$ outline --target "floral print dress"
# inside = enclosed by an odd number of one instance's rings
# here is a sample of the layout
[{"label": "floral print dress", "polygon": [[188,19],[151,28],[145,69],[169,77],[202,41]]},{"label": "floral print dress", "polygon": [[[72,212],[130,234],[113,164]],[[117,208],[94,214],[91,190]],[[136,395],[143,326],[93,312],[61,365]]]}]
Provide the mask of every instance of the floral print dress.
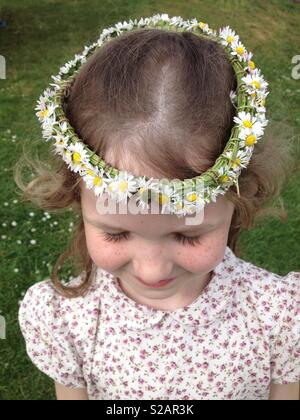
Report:
[{"label": "floral print dress", "polygon": [[[152,308],[134,301],[123,292],[117,278],[99,268],[95,281],[87,295],[72,299],[62,297],[54,289],[49,279],[31,286],[20,305],[19,323],[26,342],[27,352],[33,363],[43,372],[55,381],[70,388],[86,388],[90,400],[190,400],[268,400],[271,382],[279,384],[293,383],[300,380],[300,272],[291,272],[283,277],[258,267],[237,257],[230,248],[226,247],[224,258],[215,268],[210,282],[194,302],[187,306],[171,311]],[[79,284],[80,276],[71,283]]]}]

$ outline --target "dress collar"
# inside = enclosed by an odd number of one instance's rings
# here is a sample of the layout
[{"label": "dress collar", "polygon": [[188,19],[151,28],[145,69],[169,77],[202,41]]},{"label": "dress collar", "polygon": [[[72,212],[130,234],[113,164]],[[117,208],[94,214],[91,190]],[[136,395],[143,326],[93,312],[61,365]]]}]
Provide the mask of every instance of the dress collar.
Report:
[{"label": "dress collar", "polygon": [[239,274],[238,265],[239,260],[235,255],[231,249],[227,246],[222,260],[215,268],[212,273],[211,280],[201,293],[192,303],[187,306],[170,311],[153,308],[135,301],[126,295],[123,291],[119,283],[118,279],[111,274],[103,270],[99,269],[97,277],[100,281],[102,294],[101,299],[101,309],[102,315],[107,322],[128,328],[138,330],[144,330],[150,328],[159,323],[166,317],[171,317],[179,323],[192,327],[210,324],[226,310],[231,306],[230,304],[235,290],[234,286],[236,278]]}]

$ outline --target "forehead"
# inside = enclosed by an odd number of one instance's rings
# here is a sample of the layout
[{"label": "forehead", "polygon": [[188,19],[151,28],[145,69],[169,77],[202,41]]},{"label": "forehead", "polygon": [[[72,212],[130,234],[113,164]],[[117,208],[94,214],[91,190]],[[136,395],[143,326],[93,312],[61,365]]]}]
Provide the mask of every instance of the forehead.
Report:
[{"label": "forehead", "polygon": [[83,217],[91,221],[109,226],[121,228],[125,230],[143,229],[151,231],[164,231],[178,229],[182,229],[188,231],[198,227],[200,225],[204,228],[210,225],[217,225],[226,222],[229,214],[232,214],[232,203],[223,196],[219,194],[216,203],[210,203],[205,206],[202,218],[194,219],[194,222],[187,222],[187,218],[193,220],[193,215],[180,218],[173,214],[139,214],[135,215],[128,212],[128,214],[100,214],[97,210],[97,198],[92,190],[87,189],[83,183],[81,190],[81,201]]}]

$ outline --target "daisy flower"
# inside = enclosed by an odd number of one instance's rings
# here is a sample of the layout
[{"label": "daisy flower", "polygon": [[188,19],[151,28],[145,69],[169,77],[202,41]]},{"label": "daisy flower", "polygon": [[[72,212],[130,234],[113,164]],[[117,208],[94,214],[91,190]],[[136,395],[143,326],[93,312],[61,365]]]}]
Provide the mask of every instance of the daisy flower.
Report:
[{"label": "daisy flower", "polygon": [[264,129],[268,122],[268,121],[263,118],[262,120],[256,119],[254,124],[250,127],[246,127],[241,129],[239,136],[240,141],[240,145],[243,147],[253,147],[262,136],[264,132]]},{"label": "daisy flower", "polygon": [[199,22],[198,24],[198,28],[199,26],[201,30],[205,33],[210,33],[211,30],[210,29],[208,24],[203,22]]},{"label": "daisy flower", "polygon": [[220,41],[222,45],[226,46],[230,45],[231,46],[238,43],[239,41],[239,36],[228,26],[227,26],[224,28],[219,30],[219,36],[221,39],[221,41]]},{"label": "daisy flower", "polygon": [[54,145],[56,154],[62,155],[64,150],[68,148],[68,137],[60,134],[52,137],[55,139],[55,143]]},{"label": "daisy flower", "polygon": [[218,170],[218,177],[221,183],[221,185],[227,185],[232,182],[232,178],[235,178],[235,174],[233,170],[231,170],[230,166],[226,165],[226,166],[219,169]]},{"label": "daisy flower", "polygon": [[43,122],[53,116],[54,112],[57,107],[57,105],[51,104],[47,105],[45,100],[41,98],[40,99],[38,106],[35,109],[39,111],[36,114],[40,121],[41,122]]},{"label": "daisy flower", "polygon": [[143,178],[138,179],[138,190],[136,194],[137,198],[136,201],[139,205],[140,206],[145,209],[149,209],[148,200],[150,194],[150,200],[151,198],[151,191],[153,191],[157,193],[159,192],[158,183],[154,181],[153,182],[153,178],[146,180],[144,176]]},{"label": "daisy flower", "polygon": [[176,17],[172,17],[170,20],[170,23],[175,26],[178,26],[183,23],[183,21],[182,17],[178,16],[174,16]]},{"label": "daisy flower", "polygon": [[240,135],[239,143],[240,147],[244,147],[245,148],[249,151],[252,152],[255,144],[257,143],[260,137],[253,133],[247,134],[245,131],[244,133]]},{"label": "daisy flower", "polygon": [[120,171],[118,176],[109,184],[108,189],[109,194],[118,202],[124,202],[134,194],[132,193],[136,193],[137,187],[137,183],[134,176],[124,171]]},{"label": "daisy flower", "polygon": [[76,173],[77,173],[81,170],[82,164],[87,163],[89,163],[89,158],[86,151],[85,150],[84,145],[78,142],[74,144],[71,144],[68,148],[71,154],[72,154],[72,159],[70,163],[69,161],[69,165],[70,169]]},{"label": "daisy flower", "polygon": [[252,148],[258,141],[262,136],[263,135],[263,131],[259,131],[255,132],[255,131],[242,130],[239,136],[239,143],[240,147]]},{"label": "daisy flower", "polygon": [[68,125],[66,121],[62,122],[59,122],[58,126],[60,131],[63,133],[65,133],[68,129]]},{"label": "daisy flower", "polygon": [[205,204],[204,195],[204,188],[201,192],[197,191],[187,193],[185,196],[183,203],[183,207],[182,212],[183,210],[184,215],[194,213],[194,212],[203,210]]},{"label": "daisy flower", "polygon": [[218,185],[217,187],[210,190],[208,189],[209,198],[206,199],[205,202],[210,202],[210,200],[216,204],[217,198],[219,194],[223,195],[227,192],[221,187],[223,186]]},{"label": "daisy flower", "polygon": [[96,196],[99,196],[103,194],[107,187],[107,182],[104,176],[104,171],[101,167],[101,169],[97,168],[92,168],[89,164],[89,166],[86,165],[87,169],[85,169],[85,173],[83,176],[83,178],[85,182],[88,189],[93,189],[95,193]]},{"label": "daisy flower", "polygon": [[265,114],[266,112],[266,106],[265,108],[266,103],[266,99],[269,93],[270,92],[259,92],[259,91],[252,94],[251,95],[251,104],[254,108],[255,109],[257,114]]},{"label": "daisy flower", "polygon": [[225,156],[229,159],[231,164],[234,171],[239,170],[242,166],[242,168],[246,168],[251,158],[251,153],[250,155],[249,150],[245,149],[247,150],[239,150],[237,153],[236,157],[234,157],[234,151],[228,151],[223,155]]},{"label": "daisy flower", "polygon": [[254,61],[252,60],[253,54],[254,53],[250,52],[248,53],[247,62],[247,66],[243,69],[251,73],[256,70],[256,66]]},{"label": "daisy flower", "polygon": [[60,75],[69,73],[69,72],[73,66],[73,64],[71,61],[67,63],[62,67],[61,68],[59,72]]},{"label": "daisy flower", "polygon": [[268,84],[264,79],[259,73],[258,71],[254,71],[253,73],[242,78],[241,79],[247,86],[247,92],[251,94],[254,92],[259,91],[266,91]]},{"label": "daisy flower", "polygon": [[239,41],[232,44],[232,46],[231,55],[236,56],[238,57],[239,61],[247,61],[248,54],[246,49],[243,44]]},{"label": "daisy flower", "polygon": [[70,167],[70,165],[72,161],[72,154],[68,149],[64,149],[62,153],[62,157],[66,164]]},{"label": "daisy flower", "polygon": [[234,117],[234,121],[240,128],[241,126],[241,132],[245,132],[249,134],[253,132],[258,134],[262,132],[263,125],[257,118],[253,116],[249,113],[242,111],[237,114],[239,115]]},{"label": "daisy flower", "polygon": [[162,213],[164,214],[165,212],[169,214],[172,212],[172,199],[176,194],[174,191],[171,183],[160,183],[158,193],[156,189],[153,191],[155,192],[154,196],[154,200],[161,206],[162,206]]},{"label": "daisy flower", "polygon": [[43,136],[46,140],[46,141],[50,141],[52,137],[53,134],[55,134],[54,129],[55,124],[57,123],[56,120],[55,115],[54,115],[43,122],[42,126],[43,132],[42,130]]}]

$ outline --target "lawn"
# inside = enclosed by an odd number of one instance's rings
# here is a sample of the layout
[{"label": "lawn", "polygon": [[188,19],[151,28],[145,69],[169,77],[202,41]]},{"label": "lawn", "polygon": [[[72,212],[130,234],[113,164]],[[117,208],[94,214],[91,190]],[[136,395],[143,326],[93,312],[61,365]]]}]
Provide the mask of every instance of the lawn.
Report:
[{"label": "lawn", "polygon": [[[0,399],[34,400],[55,399],[52,381],[36,369],[27,358],[24,343],[17,321],[19,302],[27,289],[34,283],[43,280],[49,276],[53,264],[66,247],[66,238],[70,237],[75,217],[69,212],[62,214],[47,214],[30,204],[21,203],[19,193],[12,176],[12,168],[21,154],[24,142],[35,142],[37,151],[41,157],[47,153],[49,148],[41,139],[41,133],[34,109],[38,98],[50,81],[51,75],[57,74],[60,67],[97,38],[103,29],[121,21],[163,13],[188,19],[195,18],[206,21],[215,29],[228,25],[235,29],[248,49],[253,52],[258,67],[263,69],[263,73],[270,86],[268,117],[271,121],[272,129],[285,140],[292,137],[296,146],[300,145],[300,79],[292,78],[292,57],[300,54],[300,4],[286,0],[263,0],[259,1],[237,0],[192,0],[185,2],[167,0],[152,1],[88,0],[25,0],[2,0],[0,7],[0,20],[6,21],[6,27],[0,27],[0,55],[5,57],[7,65],[7,78],[0,81],[0,148],[1,152],[0,183],[2,194],[0,202],[0,258],[0,313],[5,317],[7,333],[6,340],[0,340]],[[289,217],[284,221],[269,217],[251,231],[243,232],[240,239],[244,252],[243,258],[280,275],[300,270],[300,178],[297,170],[281,193]],[[300,157],[300,147],[295,151]],[[67,271],[66,276],[72,273]]]}]

